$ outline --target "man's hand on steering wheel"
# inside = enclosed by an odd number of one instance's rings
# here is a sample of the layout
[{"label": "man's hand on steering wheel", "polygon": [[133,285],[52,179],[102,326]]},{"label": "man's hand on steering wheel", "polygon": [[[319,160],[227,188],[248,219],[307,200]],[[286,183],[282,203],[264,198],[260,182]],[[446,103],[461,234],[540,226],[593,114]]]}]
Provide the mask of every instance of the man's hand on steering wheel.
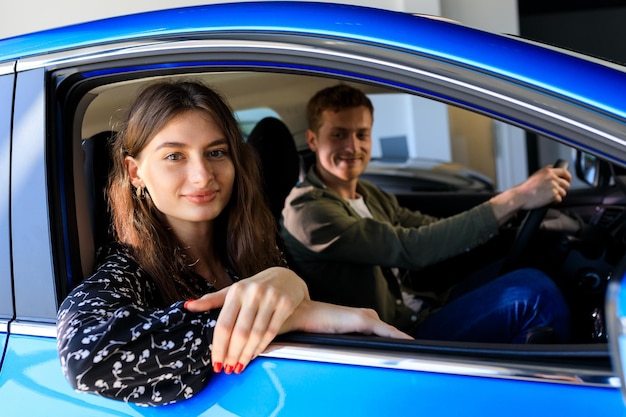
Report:
[{"label": "man's hand on steering wheel", "polygon": [[571,175],[567,170],[567,163],[559,159],[554,166],[548,166],[543,168],[532,175],[526,181],[519,185],[503,192],[490,199],[499,226],[505,223],[520,210],[530,210],[542,208],[552,203],[557,203],[562,201],[570,187]]},{"label": "man's hand on steering wheel", "polygon": [[[505,222],[520,209],[529,210],[519,228],[509,254],[505,260],[502,273],[507,272],[519,259],[543,220],[551,203],[560,203],[565,196],[570,186],[571,175],[567,170],[567,162],[559,159],[553,166],[546,167],[538,171],[521,184],[496,196],[490,200],[497,218],[500,225]],[[517,205],[517,209],[509,211]]]}]

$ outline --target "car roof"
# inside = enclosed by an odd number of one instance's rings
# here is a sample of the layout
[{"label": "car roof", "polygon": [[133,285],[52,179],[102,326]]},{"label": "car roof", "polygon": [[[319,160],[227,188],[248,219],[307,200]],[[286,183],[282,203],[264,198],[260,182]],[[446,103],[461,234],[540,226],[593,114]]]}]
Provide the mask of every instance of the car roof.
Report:
[{"label": "car roof", "polygon": [[[492,34],[443,20],[367,7],[323,3],[281,2],[250,2],[206,5],[155,11],[100,20],[0,40],[0,63],[37,55],[122,41],[157,40],[175,37],[204,37],[225,34],[262,32],[266,33],[315,36],[377,44],[468,66],[478,71],[492,72],[578,100],[585,104],[626,117],[626,86],[623,80],[623,67],[602,65],[592,60],[579,60],[566,53],[559,53],[505,36]],[[480,49],[467,45],[481,45]]]},{"label": "car roof", "polygon": [[[626,85],[623,68],[589,59],[577,59],[575,54],[544,47],[508,36],[489,33],[444,20],[367,7],[322,3],[281,1],[277,2],[251,2],[207,5],[155,11],[104,19],[0,40],[0,73],[26,67],[39,59],[46,63],[54,52],[80,50],[88,47],[115,48],[134,43],[200,39],[262,39],[289,40],[311,38],[338,44],[345,42],[376,45],[383,50],[391,49],[421,56],[433,62],[465,67],[477,73],[491,74],[531,89],[540,89],[561,100],[619,117],[622,124],[626,118]],[[617,141],[626,136],[626,132],[620,129]],[[12,62],[26,58],[23,66],[19,63],[14,67]]]}]

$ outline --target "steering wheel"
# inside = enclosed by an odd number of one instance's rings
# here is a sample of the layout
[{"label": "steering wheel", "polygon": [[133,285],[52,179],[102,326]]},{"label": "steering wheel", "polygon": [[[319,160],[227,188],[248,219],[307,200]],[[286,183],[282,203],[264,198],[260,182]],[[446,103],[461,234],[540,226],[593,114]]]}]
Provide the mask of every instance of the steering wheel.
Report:
[{"label": "steering wheel", "polygon": [[[503,264],[502,273],[509,272],[515,265],[529,244],[532,237],[539,228],[548,210],[549,204],[535,209],[529,210],[520,225],[518,229],[510,251]],[[553,165],[554,168],[563,168],[567,169],[568,165],[567,161],[559,159]]]}]

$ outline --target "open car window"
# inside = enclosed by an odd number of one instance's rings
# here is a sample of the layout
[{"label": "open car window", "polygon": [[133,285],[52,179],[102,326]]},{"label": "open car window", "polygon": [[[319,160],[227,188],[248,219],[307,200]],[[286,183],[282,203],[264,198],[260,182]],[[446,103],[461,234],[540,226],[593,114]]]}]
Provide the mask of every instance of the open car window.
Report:
[{"label": "open car window", "polygon": [[[93,267],[91,256],[93,240],[102,224],[94,219],[104,210],[98,197],[102,193],[95,181],[98,161],[105,149],[96,144],[114,134],[128,104],[141,86],[160,78],[199,79],[221,91],[236,111],[244,112],[250,108],[263,107],[269,109],[289,126],[299,149],[307,151],[303,142],[305,103],[311,91],[340,82],[348,82],[370,93],[381,110],[376,112],[372,170],[365,177],[393,194],[407,207],[438,217],[445,217],[467,209],[486,200],[499,190],[498,165],[498,147],[508,140],[521,142],[524,147],[535,146],[536,165],[547,164],[558,158],[567,159],[573,168],[577,154],[575,148],[512,124],[501,114],[499,120],[478,112],[469,105],[463,107],[400,91],[390,86],[300,73],[286,74],[252,70],[220,71],[208,67],[203,71],[177,73],[157,70],[150,72],[150,78],[126,68],[123,76],[112,74],[110,80],[86,81],[83,94],[71,97],[77,108],[84,109],[84,114],[76,113],[74,132],[80,132],[73,146],[79,160],[84,155],[86,172],[79,163],[74,173],[77,201],[76,218],[83,216],[76,241],[81,252],[81,271],[87,275]],[[608,253],[599,257],[587,251],[587,247],[597,247],[598,241],[576,242],[563,249],[563,241],[574,241],[583,224],[602,234],[610,233],[605,227],[608,221],[597,204],[611,195],[615,197],[605,216],[620,216],[615,210],[626,202],[618,187],[594,189],[587,186],[572,192],[571,201],[550,210],[549,228],[538,233],[526,256],[525,263],[547,271],[564,289],[574,310],[576,334],[571,342],[579,344],[603,344],[606,340],[602,319],[603,296],[610,271],[619,258],[608,255],[623,250],[619,238],[599,251]],[[442,276],[454,276],[460,265],[470,271],[507,256],[520,220],[514,218],[498,238],[472,252],[424,269],[425,288]],[[439,149],[414,150],[417,146],[436,141],[443,142],[444,152]],[[528,164],[515,174],[522,181],[528,173]],[[290,93],[280,90],[280,85],[290,85]],[[421,81],[416,83],[422,90],[429,85]],[[397,152],[394,158],[385,158],[385,153]],[[393,118],[389,116],[388,108],[394,109]],[[404,119],[396,117],[398,113],[405,114]]]},{"label": "open car window", "polygon": [[[446,217],[482,203],[498,192],[524,180],[533,170],[559,158],[569,160],[572,174],[581,142],[592,141],[608,152],[612,146],[605,136],[597,134],[594,124],[604,123],[609,135],[620,129],[620,122],[599,114],[580,116],[580,108],[558,97],[484,73],[467,72],[461,68],[401,54],[385,65],[372,59],[358,59],[349,52],[360,45],[339,45],[337,50],[326,50],[324,44],[314,51],[327,59],[321,67],[308,46],[257,41],[253,42],[187,41],[175,44],[145,45],[127,49],[113,61],[100,61],[97,55],[51,74],[57,86],[54,98],[62,110],[56,121],[62,142],[51,149],[51,157],[62,155],[73,162],[51,184],[62,197],[55,212],[68,217],[63,223],[66,238],[55,247],[56,258],[67,262],[55,266],[72,271],[72,282],[59,282],[59,300],[83,277],[94,271],[94,254],[107,221],[102,194],[101,168],[93,168],[102,161],[104,147],[91,145],[115,133],[129,103],[143,86],[158,79],[198,79],[222,92],[237,113],[256,108],[268,108],[288,126],[298,149],[305,155],[305,103],[316,90],[341,82],[357,86],[379,102],[376,117],[376,150],[370,180],[395,195],[404,206],[435,216]],[[606,381],[611,373],[604,326],[603,305],[607,279],[623,253],[623,239],[619,235],[607,240],[597,237],[613,234],[626,206],[623,190],[615,184],[592,187],[581,183],[564,204],[549,211],[550,226],[538,231],[521,262],[546,270],[564,291],[573,311],[575,333],[568,345],[523,346],[426,341],[400,342],[377,342],[366,336],[290,335],[285,339],[300,343],[440,355],[490,361],[522,361],[537,364],[557,364],[574,369],[591,366]],[[452,277],[460,267],[469,272],[508,255],[521,219],[515,218],[503,228],[499,237],[478,249],[420,271],[424,277]],[[379,58],[390,58],[389,52],[381,49]],[[384,110],[393,109],[391,120]],[[401,124],[396,116],[405,114]],[[582,229],[590,232],[580,238]]]}]

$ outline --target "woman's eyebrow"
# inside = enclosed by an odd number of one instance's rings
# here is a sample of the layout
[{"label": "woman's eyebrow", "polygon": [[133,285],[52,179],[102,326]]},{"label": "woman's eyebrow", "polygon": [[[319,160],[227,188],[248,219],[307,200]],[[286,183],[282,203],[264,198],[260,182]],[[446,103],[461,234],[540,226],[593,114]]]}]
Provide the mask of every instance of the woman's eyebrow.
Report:
[{"label": "woman's eyebrow", "polygon": [[225,138],[220,138],[208,144],[207,147],[211,147],[226,144],[226,145],[228,144],[228,140]]},{"label": "woman's eyebrow", "polygon": [[[156,147],[156,151],[157,150],[164,148],[183,148],[188,147],[188,144],[181,142],[172,141],[168,141],[160,144]],[[226,138],[221,138],[213,141],[209,143],[206,147],[211,147],[225,144],[229,144]]]},{"label": "woman's eyebrow", "polygon": [[156,147],[156,151],[157,150],[164,148],[183,148],[187,145],[181,142],[176,142],[170,141],[168,142],[164,142],[160,144]]}]

